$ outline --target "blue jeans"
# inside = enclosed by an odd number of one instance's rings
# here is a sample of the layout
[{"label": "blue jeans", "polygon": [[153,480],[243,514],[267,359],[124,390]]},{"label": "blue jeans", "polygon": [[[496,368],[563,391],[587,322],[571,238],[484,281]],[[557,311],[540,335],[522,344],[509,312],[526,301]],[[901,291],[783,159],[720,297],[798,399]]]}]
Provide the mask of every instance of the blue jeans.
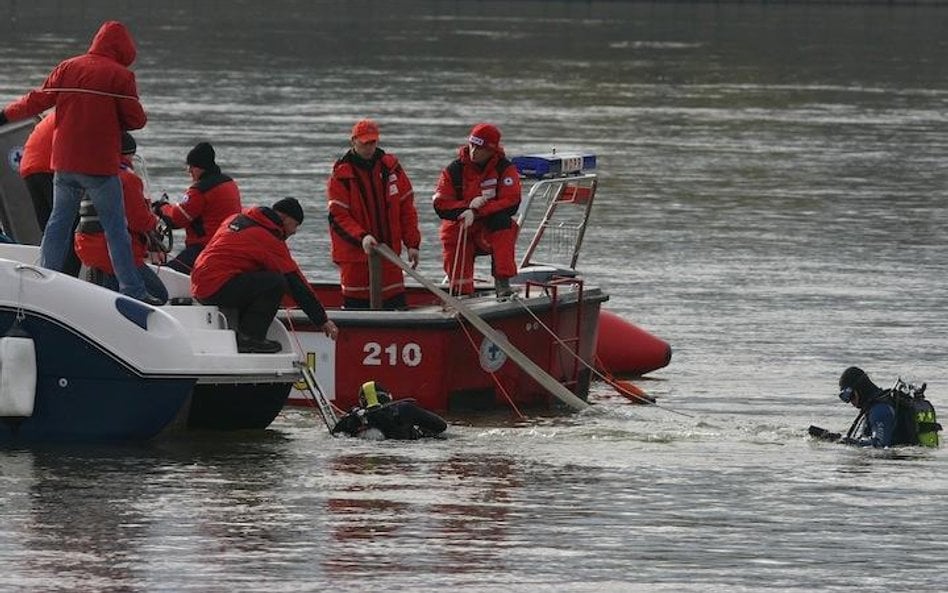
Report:
[{"label": "blue jeans", "polygon": [[[166,303],[169,296],[167,289],[153,269],[146,264],[143,264],[137,268],[137,272],[142,279],[148,293]],[[114,274],[103,273],[102,286],[117,291],[118,289],[118,282]]]},{"label": "blue jeans", "polygon": [[61,171],[57,171],[54,176],[53,207],[41,243],[41,265],[49,269],[60,271],[63,267],[69,245],[73,240],[72,225],[78,213],[81,199],[86,192],[90,195],[106,237],[109,253],[122,293],[137,299],[147,297],[145,285],[134,264],[124,208],[124,202],[121,184],[118,176],[101,176]]}]

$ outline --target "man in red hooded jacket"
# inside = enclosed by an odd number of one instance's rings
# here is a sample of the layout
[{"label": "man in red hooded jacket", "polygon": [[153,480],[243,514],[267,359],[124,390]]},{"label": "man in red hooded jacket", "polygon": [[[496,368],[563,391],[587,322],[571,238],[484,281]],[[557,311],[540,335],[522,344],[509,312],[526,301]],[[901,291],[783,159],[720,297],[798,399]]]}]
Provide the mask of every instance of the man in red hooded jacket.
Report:
[{"label": "man in red hooded jacket", "polygon": [[[368,308],[370,301],[368,255],[373,247],[380,243],[388,245],[396,254],[400,254],[404,243],[411,266],[418,266],[420,235],[411,182],[396,157],[378,147],[379,127],[372,119],[362,119],[353,126],[350,140],[351,148],[335,164],[327,185],[329,220],[333,260],[340,268],[342,292],[346,309]],[[387,260],[382,260],[382,305],[388,309],[404,309],[407,304],[402,270]]]},{"label": "man in red hooded jacket", "polygon": [[460,147],[458,152],[459,158],[443,170],[438,180],[433,198],[434,210],[443,221],[440,232],[443,248],[443,266],[450,280],[452,290],[462,294],[473,294],[474,260],[478,250],[492,254],[492,273],[498,298],[513,295],[509,279],[517,274],[515,251],[518,228],[514,218],[521,200],[521,184],[517,168],[507,159],[500,143],[501,134],[498,128],[490,124],[481,123],[474,126],[468,138],[468,144]]},{"label": "man in red hooded jacket", "polygon": [[118,177],[122,131],[143,128],[147,119],[139,99],[135,77],[129,68],[137,55],[133,39],[125,26],[117,21],[107,21],[97,32],[87,53],[62,61],[50,74],[41,86],[6,106],[0,113],[0,124],[32,117],[52,107],[56,108],[56,127],[53,139],[51,165],[55,172],[53,208],[41,242],[41,265],[54,270],[61,270],[72,238],[72,228],[83,194],[87,193],[92,197],[106,237],[112,262],[123,293],[151,304],[158,303],[147,291],[134,265],[129,234],[126,227],[120,181]]},{"label": "man in red hooded jacket", "polygon": [[333,340],[338,334],[337,326],[327,316],[321,303],[291,255],[285,241],[294,234],[303,220],[303,210],[296,198],[283,198],[270,207],[252,207],[225,220],[197,259],[191,274],[191,292],[201,303],[238,309],[237,345],[240,352],[275,353],[281,350],[279,342],[266,339],[266,334],[285,294],[289,294],[314,324]]}]

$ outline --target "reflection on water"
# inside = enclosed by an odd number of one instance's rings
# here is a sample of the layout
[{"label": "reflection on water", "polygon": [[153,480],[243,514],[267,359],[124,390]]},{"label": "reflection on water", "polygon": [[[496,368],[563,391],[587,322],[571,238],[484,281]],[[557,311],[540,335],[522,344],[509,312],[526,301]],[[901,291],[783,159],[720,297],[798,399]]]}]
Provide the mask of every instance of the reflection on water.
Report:
[{"label": "reflection on water", "polygon": [[598,153],[602,184],[580,262],[588,281],[610,291],[609,308],[670,341],[675,351],[671,366],[636,384],[658,396],[663,408],[632,407],[600,385],[592,388],[602,413],[516,422],[455,419],[444,442],[382,443],[330,438],[307,414],[287,410],[267,434],[208,436],[131,448],[0,451],[0,590],[202,591],[405,590],[421,587],[470,591],[869,591],[942,589],[945,458],[942,451],[867,452],[805,440],[806,425],[846,428],[852,417],[833,395],[839,371],[858,363],[883,385],[899,376],[927,381],[936,407],[948,403],[945,236],[945,166],[948,156],[947,12],[940,7],[772,3],[469,2],[305,3],[282,0],[269,3],[19,2],[0,21],[0,102],[17,97],[63,57],[82,51],[101,19],[117,17],[130,23],[139,43],[137,76],[150,121],[137,135],[157,194],[185,190],[184,155],[197,140],[212,140],[223,169],[237,179],[248,203],[268,203],[287,194],[302,198],[308,218],[291,245],[313,278],[334,279],[325,225],[324,182],[354,120],[369,115],[382,122],[382,145],[398,155],[415,184],[424,238],[421,271],[434,279],[441,275],[436,217],[425,205],[439,173],[476,120],[497,121],[510,152],[578,149]]}]

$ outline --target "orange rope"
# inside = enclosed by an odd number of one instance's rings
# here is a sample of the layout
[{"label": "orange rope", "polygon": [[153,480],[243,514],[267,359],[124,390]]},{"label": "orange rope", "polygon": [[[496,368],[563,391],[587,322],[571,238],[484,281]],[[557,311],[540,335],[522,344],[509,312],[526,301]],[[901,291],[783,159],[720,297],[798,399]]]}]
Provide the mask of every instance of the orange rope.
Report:
[{"label": "orange rope", "polygon": [[[624,396],[639,403],[648,404],[683,416],[692,417],[686,413],[668,409],[660,405],[652,398],[647,395],[644,391],[627,381],[620,381],[611,376],[607,377],[604,373],[592,366],[577,353],[570,349],[549,326],[544,323],[521,299],[515,299],[521,306],[546,332],[550,334],[561,347],[581,364],[591,371],[594,375],[608,384]],[[600,366],[608,375],[608,373],[599,360]]]},{"label": "orange rope", "polygon": [[[517,407],[507,391],[499,380],[494,372],[489,372],[491,377],[513,410],[521,420],[526,420],[526,418]],[[479,356],[479,349],[465,324],[459,319],[459,324],[466,336],[475,354]]]},{"label": "orange rope", "polygon": [[594,356],[596,364],[602,373],[597,373],[603,380],[619,393],[635,403],[654,404],[655,402],[654,398],[648,395],[645,391],[628,381],[619,380],[612,374],[606,368],[599,356],[596,353]]}]

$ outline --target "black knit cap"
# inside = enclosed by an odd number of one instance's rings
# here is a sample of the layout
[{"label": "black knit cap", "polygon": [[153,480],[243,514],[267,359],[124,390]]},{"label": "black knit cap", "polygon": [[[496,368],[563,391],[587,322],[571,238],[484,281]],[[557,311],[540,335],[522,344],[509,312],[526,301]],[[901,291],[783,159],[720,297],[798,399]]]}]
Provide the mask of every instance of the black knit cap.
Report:
[{"label": "black knit cap", "polygon": [[137,144],[133,136],[127,132],[123,132],[121,143],[121,154],[126,155],[130,154],[134,154],[137,150]]},{"label": "black knit cap", "polygon": [[215,151],[211,144],[207,142],[200,142],[187,155],[186,160],[186,164],[204,169],[212,169],[216,167],[215,158]]},{"label": "black knit cap", "polygon": [[301,224],[304,219],[304,213],[301,205],[297,199],[292,197],[286,197],[273,204],[272,208],[274,211],[282,213],[294,219],[297,223]]}]

